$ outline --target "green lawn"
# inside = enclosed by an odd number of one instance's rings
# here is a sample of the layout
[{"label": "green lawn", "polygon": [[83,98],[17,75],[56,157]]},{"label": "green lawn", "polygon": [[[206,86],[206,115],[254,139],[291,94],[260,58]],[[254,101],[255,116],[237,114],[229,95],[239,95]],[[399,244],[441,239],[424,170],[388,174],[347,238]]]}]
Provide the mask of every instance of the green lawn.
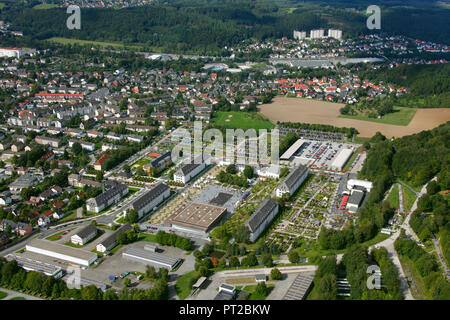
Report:
[{"label": "green lawn", "polygon": [[44,239],[46,240],[55,241],[61,239],[57,237],[61,235],[66,231],[62,231],[60,232],[59,232]]},{"label": "green lawn", "polygon": [[38,10],[44,10],[49,9],[56,8],[59,6],[55,4],[39,4],[35,6],[34,5],[33,9]]},{"label": "green lawn", "polygon": [[119,249],[123,247],[123,244],[120,244],[118,245],[111,250],[110,249],[110,253],[111,255],[118,251]]},{"label": "green lawn", "polygon": [[23,297],[15,297],[11,299],[9,300],[27,300]]},{"label": "green lawn", "polygon": [[177,294],[181,301],[188,297],[191,292],[192,288],[192,285],[200,278],[200,274],[199,272],[194,270],[183,275],[176,281],[175,288]]},{"label": "green lawn", "polygon": [[274,287],[274,285],[267,285],[268,289],[268,293],[266,296],[259,294],[255,293],[256,285],[250,285],[246,286],[242,289],[250,293],[248,300],[265,300],[270,293]]},{"label": "green lawn", "polygon": [[411,292],[415,299],[424,300],[429,300],[430,298],[427,293],[427,290],[424,281],[423,277],[420,275],[414,264],[412,260],[405,256],[403,256],[399,255],[399,259],[403,269],[406,274],[406,270],[410,270],[413,279],[417,289],[417,291],[412,289],[411,288]]},{"label": "green lawn", "polygon": [[[363,143],[368,141],[372,138],[368,137],[355,136],[353,140],[353,142],[359,144],[363,144]],[[348,141],[352,142],[352,139],[348,139]]]},{"label": "green lawn", "polygon": [[156,239],[156,235],[151,234],[147,233],[140,233],[138,240],[138,241],[142,241],[155,242],[155,243],[157,242]]},{"label": "green lawn", "polygon": [[246,130],[250,128],[254,128],[256,130],[263,129],[267,129],[269,130],[274,128],[274,124],[260,114],[256,112],[226,112],[219,111],[215,115],[213,120],[214,124],[227,128],[235,129],[240,128]]},{"label": "green lawn", "polygon": [[152,160],[151,158],[145,157],[143,158],[142,158],[137,161],[131,165],[132,168],[136,166],[142,167],[143,166],[150,163]]},{"label": "green lawn", "polygon": [[66,216],[59,221],[61,222],[66,222],[73,219],[77,218],[76,210],[74,210],[74,211]]},{"label": "green lawn", "polygon": [[390,124],[395,125],[407,126],[413,118],[418,108],[398,107],[394,107],[394,112],[387,114],[380,119],[376,118],[369,118],[368,116],[360,115],[354,115],[356,116],[348,115],[339,115],[340,118],[345,118],[361,120],[374,122]]},{"label": "green lawn", "polygon": [[89,45],[97,46],[102,47],[112,47],[115,49],[122,49],[139,50],[143,50],[143,47],[137,45],[125,46],[124,44],[117,42],[107,42],[99,41],[83,40],[67,38],[59,37],[53,37],[46,40],[64,45],[68,44]]},{"label": "green lawn", "polygon": [[0,300],[1,300],[8,296],[8,294],[6,292],[0,291]]},{"label": "green lawn", "polygon": [[408,188],[404,186],[402,186],[402,190],[404,207],[406,210],[410,210],[412,206],[416,199],[416,195]]},{"label": "green lawn", "polygon": [[391,208],[397,208],[397,210],[400,206],[399,197],[399,189],[397,183],[393,188],[387,199],[387,200],[390,204]]}]

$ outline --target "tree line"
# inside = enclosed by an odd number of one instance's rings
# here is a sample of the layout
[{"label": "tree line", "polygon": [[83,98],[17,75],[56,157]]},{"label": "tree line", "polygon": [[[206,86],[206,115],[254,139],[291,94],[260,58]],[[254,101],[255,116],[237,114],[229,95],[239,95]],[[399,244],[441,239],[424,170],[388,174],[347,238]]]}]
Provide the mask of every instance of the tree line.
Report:
[{"label": "tree line", "polygon": [[167,233],[161,230],[159,230],[156,235],[156,242],[160,244],[161,245],[166,245],[176,247],[186,251],[191,250],[192,246],[192,243],[190,239],[179,236],[173,233]]},{"label": "tree line", "polygon": [[20,291],[25,290],[26,293],[41,295],[51,299],[72,300],[70,299],[79,300],[168,300],[168,288],[166,279],[159,279],[155,281],[154,285],[151,289],[143,290],[125,288],[116,293],[114,289],[109,289],[104,292],[100,289],[93,285],[83,286],[79,289],[73,288],[69,289],[63,280],[48,276],[43,273],[32,271],[26,271],[18,265],[15,260],[9,261],[2,257],[0,259],[0,282],[1,286]]},{"label": "tree line", "polygon": [[443,276],[434,257],[418,246],[416,242],[407,238],[403,230],[401,234],[394,244],[395,249],[400,256],[406,257],[412,261],[413,265],[423,279],[426,291],[425,294],[429,296],[434,300],[446,300],[450,299],[450,284],[444,275]]}]

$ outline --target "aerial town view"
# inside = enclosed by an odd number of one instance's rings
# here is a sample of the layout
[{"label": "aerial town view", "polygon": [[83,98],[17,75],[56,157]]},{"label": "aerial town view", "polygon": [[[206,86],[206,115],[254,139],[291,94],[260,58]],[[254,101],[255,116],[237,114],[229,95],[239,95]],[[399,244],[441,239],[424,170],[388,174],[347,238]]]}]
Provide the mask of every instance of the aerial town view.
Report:
[{"label": "aerial town view", "polygon": [[40,0],[24,1],[0,0],[0,306],[12,300],[166,300],[176,306],[168,314],[202,317],[231,316],[235,314],[276,316],[270,304],[288,300],[284,306],[295,308],[318,300],[424,300],[450,300],[450,1],[286,0]]}]

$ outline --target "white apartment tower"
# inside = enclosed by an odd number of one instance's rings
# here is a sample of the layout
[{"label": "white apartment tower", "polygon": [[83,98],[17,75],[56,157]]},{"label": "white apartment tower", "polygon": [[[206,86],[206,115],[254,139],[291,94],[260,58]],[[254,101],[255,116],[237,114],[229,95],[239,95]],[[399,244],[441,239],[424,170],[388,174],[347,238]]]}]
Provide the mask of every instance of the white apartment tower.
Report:
[{"label": "white apartment tower", "polygon": [[334,29],[329,29],[328,32],[328,37],[330,38],[334,38],[340,40],[342,39],[342,30]]},{"label": "white apartment tower", "polygon": [[323,29],[318,29],[314,30],[311,30],[310,34],[310,38],[313,39],[319,39],[324,38],[324,36],[325,30]]},{"label": "white apartment tower", "polygon": [[307,35],[306,36],[306,31],[300,31],[294,30],[293,34],[293,38],[299,40],[301,40],[306,39]]}]

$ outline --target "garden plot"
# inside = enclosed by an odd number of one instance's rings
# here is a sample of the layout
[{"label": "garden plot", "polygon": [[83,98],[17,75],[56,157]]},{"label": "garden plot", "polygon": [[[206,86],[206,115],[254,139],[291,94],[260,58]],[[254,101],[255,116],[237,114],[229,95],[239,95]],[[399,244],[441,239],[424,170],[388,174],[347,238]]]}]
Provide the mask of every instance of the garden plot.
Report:
[{"label": "garden plot", "polygon": [[293,241],[300,237],[302,238],[316,240],[320,231],[323,220],[327,215],[329,211],[333,196],[338,186],[338,180],[332,176],[322,175],[316,175],[306,186],[303,191],[298,194],[294,195],[293,201],[290,204],[291,208],[285,211],[283,218],[275,227],[266,239],[267,244],[275,243],[279,245],[283,248],[289,248]]},{"label": "garden plot", "polygon": [[258,207],[261,203],[263,199],[272,197],[272,195],[279,182],[275,179],[259,179],[257,183],[252,187],[250,191],[250,195],[243,201],[241,201],[240,205],[236,208],[235,212],[229,217],[225,223],[228,232],[232,233],[231,232],[236,229],[241,225],[243,225],[250,216]]}]

